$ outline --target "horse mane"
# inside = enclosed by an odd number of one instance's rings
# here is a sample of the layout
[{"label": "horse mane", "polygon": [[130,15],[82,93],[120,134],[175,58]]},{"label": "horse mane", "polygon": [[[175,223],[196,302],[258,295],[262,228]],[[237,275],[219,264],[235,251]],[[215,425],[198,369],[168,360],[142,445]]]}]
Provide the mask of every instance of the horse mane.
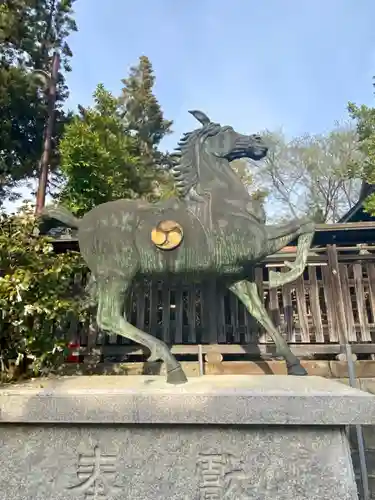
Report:
[{"label": "horse mane", "polygon": [[209,122],[204,123],[202,127],[191,132],[185,133],[180,140],[173,156],[175,157],[176,163],[171,170],[174,176],[177,193],[180,198],[186,198],[194,200],[200,200],[199,189],[199,180],[200,174],[197,154],[199,154],[197,147],[197,143],[202,142],[207,138],[218,134],[222,128],[219,124]]}]

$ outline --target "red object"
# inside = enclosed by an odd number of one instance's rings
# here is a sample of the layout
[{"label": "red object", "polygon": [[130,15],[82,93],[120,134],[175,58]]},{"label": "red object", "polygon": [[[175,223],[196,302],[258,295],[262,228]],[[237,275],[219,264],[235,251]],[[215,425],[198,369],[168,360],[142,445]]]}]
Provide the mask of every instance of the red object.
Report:
[{"label": "red object", "polygon": [[80,344],[77,342],[69,342],[68,346],[67,347],[69,352],[66,358],[66,362],[75,363],[79,363],[80,361]]}]

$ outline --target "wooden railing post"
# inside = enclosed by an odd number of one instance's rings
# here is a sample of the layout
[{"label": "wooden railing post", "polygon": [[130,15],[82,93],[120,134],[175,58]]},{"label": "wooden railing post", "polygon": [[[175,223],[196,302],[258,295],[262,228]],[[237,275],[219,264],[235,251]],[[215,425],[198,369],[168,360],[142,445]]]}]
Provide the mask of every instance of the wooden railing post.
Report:
[{"label": "wooden railing post", "polygon": [[335,317],[338,330],[339,341],[342,348],[342,352],[345,353],[345,346],[348,341],[348,336],[346,316],[342,290],[338,260],[337,249],[336,245],[328,245],[327,248],[328,260],[330,275],[330,285],[332,288],[331,292],[335,291],[334,309],[333,313]]}]

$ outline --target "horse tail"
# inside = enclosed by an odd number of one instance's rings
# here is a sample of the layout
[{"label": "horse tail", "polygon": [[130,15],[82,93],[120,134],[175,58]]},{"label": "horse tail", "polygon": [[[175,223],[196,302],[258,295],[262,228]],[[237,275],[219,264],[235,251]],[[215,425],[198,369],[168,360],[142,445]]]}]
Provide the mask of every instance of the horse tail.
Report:
[{"label": "horse tail", "polygon": [[76,217],[68,210],[62,206],[56,207],[46,207],[42,210],[41,215],[44,218],[54,219],[62,223],[66,226],[72,229],[78,229],[80,224],[80,220]]}]

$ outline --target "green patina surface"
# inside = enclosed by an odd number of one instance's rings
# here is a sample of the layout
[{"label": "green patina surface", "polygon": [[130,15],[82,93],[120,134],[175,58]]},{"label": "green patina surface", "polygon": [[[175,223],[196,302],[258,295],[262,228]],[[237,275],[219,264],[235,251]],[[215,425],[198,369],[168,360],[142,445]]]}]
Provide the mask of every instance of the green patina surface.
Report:
[{"label": "green patina surface", "polygon": [[[283,225],[266,226],[262,202],[252,200],[247,190],[230,166],[231,161],[240,158],[249,158],[255,161],[263,159],[269,150],[258,135],[241,135],[231,127],[213,123],[203,112],[196,111],[192,113],[203,126],[184,135],[177,147],[172,170],[179,198],[153,204],[138,200],[119,200],[96,207],[79,220],[62,207],[46,208],[44,218],[53,218],[69,226],[78,228],[78,236],[81,252],[95,280],[95,296],[98,302],[97,323],[104,329],[126,337],[148,348],[151,353],[150,359],[163,359],[167,365],[168,382],[179,383],[185,380],[181,367],[164,343],[150,335],[137,329],[122,316],[123,296],[138,276],[156,277],[163,280],[204,281],[214,276],[221,278],[255,318],[263,325],[273,338],[280,354],[286,359],[289,373],[300,375],[305,373],[299,362],[271,321],[259,297],[254,280],[254,266],[268,255],[276,252],[296,238],[300,236],[296,260],[287,273],[270,273],[270,286],[278,286],[293,281],[303,272],[315,226],[310,220],[295,220]],[[156,248],[151,239],[151,232],[162,220],[174,220],[180,224],[184,233],[183,241],[177,248],[167,251]]]}]

